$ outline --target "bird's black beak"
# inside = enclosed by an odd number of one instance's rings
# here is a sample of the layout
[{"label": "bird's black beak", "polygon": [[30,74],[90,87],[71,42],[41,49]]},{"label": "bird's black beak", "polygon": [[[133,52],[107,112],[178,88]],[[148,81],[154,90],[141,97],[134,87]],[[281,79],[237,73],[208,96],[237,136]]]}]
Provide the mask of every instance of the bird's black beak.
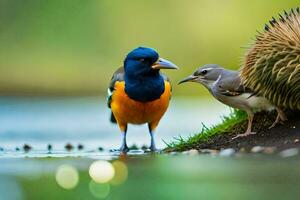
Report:
[{"label": "bird's black beak", "polygon": [[175,64],[165,59],[161,58],[159,58],[152,66],[153,69],[179,69]]},{"label": "bird's black beak", "polygon": [[198,76],[191,75],[187,77],[179,82],[178,81],[178,85],[186,82],[193,82],[197,77]]}]

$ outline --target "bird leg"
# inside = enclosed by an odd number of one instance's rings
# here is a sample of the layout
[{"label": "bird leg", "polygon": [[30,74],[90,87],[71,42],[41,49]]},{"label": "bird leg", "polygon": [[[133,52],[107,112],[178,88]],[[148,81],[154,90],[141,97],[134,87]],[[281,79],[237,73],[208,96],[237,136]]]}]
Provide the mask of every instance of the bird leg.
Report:
[{"label": "bird leg", "polygon": [[255,115],[251,112],[252,113],[248,112],[247,111],[248,117],[248,126],[246,132],[242,134],[238,134],[238,135],[232,138],[232,140],[233,140],[240,137],[244,137],[249,135],[256,134],[256,132],[252,132],[251,130],[252,128],[252,124],[254,116]]},{"label": "bird leg", "polygon": [[118,124],[122,133],[122,144],[120,148],[119,147],[119,151],[123,152],[124,153],[128,152],[129,150],[128,146],[127,145],[126,139],[127,129],[127,124],[123,124],[119,122],[118,123]]},{"label": "bird leg", "polygon": [[283,124],[283,122],[287,120],[287,118],[283,111],[278,107],[276,107],[277,115],[276,119],[273,123],[269,128],[270,129],[274,127],[279,123]]},{"label": "bird leg", "polygon": [[125,153],[129,151],[129,149],[127,145],[126,138],[126,131],[122,132],[122,144],[120,148],[119,147],[119,151],[124,152],[125,152]]},{"label": "bird leg", "polygon": [[156,147],[154,137],[154,132],[155,128],[153,128],[153,124],[150,124],[148,125],[149,131],[151,138],[150,150],[153,152],[159,151],[158,150]]},{"label": "bird leg", "polygon": [[154,137],[154,133],[152,130],[150,133],[151,139],[150,150],[153,151],[157,151],[157,149],[155,143]]}]

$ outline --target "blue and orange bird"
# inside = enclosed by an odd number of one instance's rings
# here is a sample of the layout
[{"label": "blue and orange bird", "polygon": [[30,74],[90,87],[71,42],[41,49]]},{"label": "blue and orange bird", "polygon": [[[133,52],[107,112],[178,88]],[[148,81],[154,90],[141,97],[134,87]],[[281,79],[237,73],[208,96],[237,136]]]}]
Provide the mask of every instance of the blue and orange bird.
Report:
[{"label": "blue and orange bird", "polygon": [[151,140],[150,151],[156,151],[156,148],[154,138],[154,132],[159,123],[160,120],[166,111],[168,107],[171,94],[171,85],[169,79],[159,71],[162,69],[179,69],[176,65],[164,59],[160,58],[158,53],[153,48],[139,47],[130,52],[125,58],[123,67],[119,68],[112,76],[108,90],[108,106],[111,110],[111,121],[117,123],[122,133],[122,144],[119,151],[127,152],[129,150],[126,141],[127,124],[148,124]]}]

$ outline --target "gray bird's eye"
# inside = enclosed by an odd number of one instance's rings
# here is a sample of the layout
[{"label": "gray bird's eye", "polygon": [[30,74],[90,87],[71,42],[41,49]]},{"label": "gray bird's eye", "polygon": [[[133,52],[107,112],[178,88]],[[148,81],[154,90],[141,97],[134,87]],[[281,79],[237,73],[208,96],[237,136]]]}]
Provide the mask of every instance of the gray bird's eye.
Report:
[{"label": "gray bird's eye", "polygon": [[207,74],[208,71],[206,70],[202,70],[201,73],[203,75]]}]

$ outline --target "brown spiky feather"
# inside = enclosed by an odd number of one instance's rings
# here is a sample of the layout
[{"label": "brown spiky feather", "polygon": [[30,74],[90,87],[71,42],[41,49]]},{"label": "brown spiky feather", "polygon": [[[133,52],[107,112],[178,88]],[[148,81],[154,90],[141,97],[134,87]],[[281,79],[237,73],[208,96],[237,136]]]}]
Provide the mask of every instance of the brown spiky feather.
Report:
[{"label": "brown spiky feather", "polygon": [[244,85],[254,91],[256,94],[264,96],[277,106],[284,108],[300,110],[300,16],[299,7],[295,10],[292,9],[289,13],[285,12],[283,17],[281,14],[278,21],[274,17],[270,20],[269,25],[265,25],[265,31],[258,34],[255,41],[246,54],[244,62],[240,72],[241,77]]}]

